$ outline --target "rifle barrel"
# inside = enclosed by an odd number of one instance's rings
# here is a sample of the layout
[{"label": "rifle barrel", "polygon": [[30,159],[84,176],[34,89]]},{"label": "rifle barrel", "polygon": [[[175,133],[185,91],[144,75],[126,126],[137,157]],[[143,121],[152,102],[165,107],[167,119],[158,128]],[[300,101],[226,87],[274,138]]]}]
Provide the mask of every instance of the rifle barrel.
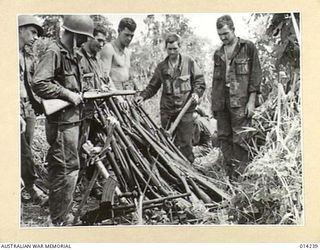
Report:
[{"label": "rifle barrel", "polygon": [[[169,200],[181,198],[192,195],[189,193],[184,193],[182,194],[174,195],[161,198],[157,198],[157,199],[150,200],[143,202],[143,206],[144,206],[157,203],[163,202],[167,200]],[[133,204],[129,204],[131,205],[118,206],[111,208],[114,210],[124,210],[132,208],[135,208],[135,205]]]},{"label": "rifle barrel", "polygon": [[133,90],[117,90],[115,91],[108,92],[96,91],[87,91],[83,93],[83,98],[86,99],[96,99],[108,97],[114,96],[129,95],[133,95],[137,92]]},{"label": "rifle barrel", "polygon": [[[83,98],[86,99],[100,99],[114,96],[129,95],[133,95],[137,92],[136,91],[130,90],[118,90],[110,92],[92,91],[87,91],[83,93]],[[42,99],[42,104],[46,115],[50,115],[58,111],[71,105],[73,105],[69,102],[61,99]]]}]

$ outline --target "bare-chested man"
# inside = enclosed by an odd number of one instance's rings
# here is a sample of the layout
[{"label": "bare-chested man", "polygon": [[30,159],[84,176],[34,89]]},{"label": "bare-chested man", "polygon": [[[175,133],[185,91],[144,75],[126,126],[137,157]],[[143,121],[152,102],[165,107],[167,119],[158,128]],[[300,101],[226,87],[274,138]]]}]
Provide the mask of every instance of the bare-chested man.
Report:
[{"label": "bare-chested man", "polygon": [[121,90],[136,89],[134,83],[129,81],[130,77],[130,63],[131,51],[127,48],[132,40],[133,38],[136,27],[136,24],[134,20],[130,18],[124,18],[120,20],[118,28],[118,35],[117,39],[105,45],[100,54],[101,59],[104,65],[104,69],[109,78],[114,84],[117,89]]}]

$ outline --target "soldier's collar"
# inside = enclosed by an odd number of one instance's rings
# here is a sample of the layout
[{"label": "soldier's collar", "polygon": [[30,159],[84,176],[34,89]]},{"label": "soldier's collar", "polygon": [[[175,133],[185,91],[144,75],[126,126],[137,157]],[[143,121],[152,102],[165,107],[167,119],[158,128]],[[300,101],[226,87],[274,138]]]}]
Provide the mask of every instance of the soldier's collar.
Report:
[{"label": "soldier's collar", "polygon": [[97,54],[92,54],[88,51],[86,50],[84,46],[82,46],[80,50],[82,54],[83,54],[87,57],[90,58],[97,59]]},{"label": "soldier's collar", "polygon": [[57,43],[62,53],[63,53],[67,56],[65,57],[72,60],[73,59],[78,59],[78,61],[81,57],[80,53],[79,55],[79,50],[76,50],[72,52],[73,51],[69,51],[68,47],[67,49],[66,47],[61,41],[57,41],[59,42]]},{"label": "soldier's collar", "polygon": [[[223,57],[224,55],[224,45],[225,47],[224,43],[220,48],[217,53],[220,57]],[[238,39],[237,43],[235,47],[235,51],[237,47],[241,44],[245,43],[247,42],[243,39],[239,37],[237,37]]]},{"label": "soldier's collar", "polygon": [[[182,62],[182,56],[179,52],[178,57],[178,63],[177,68],[181,70]],[[167,64],[168,66],[169,64],[169,57],[168,55],[165,59]]]},{"label": "soldier's collar", "polygon": [[61,41],[60,40],[57,42],[59,49],[60,47],[61,52],[66,53],[66,54],[71,53],[69,51]]}]

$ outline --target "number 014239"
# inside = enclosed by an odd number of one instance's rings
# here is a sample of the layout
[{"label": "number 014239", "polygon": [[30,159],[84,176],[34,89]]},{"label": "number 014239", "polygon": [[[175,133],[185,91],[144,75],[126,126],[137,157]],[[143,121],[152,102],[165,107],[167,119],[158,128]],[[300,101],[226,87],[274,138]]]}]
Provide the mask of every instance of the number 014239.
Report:
[{"label": "number 014239", "polygon": [[320,246],[318,244],[314,243],[308,243],[310,244],[305,243],[301,243],[300,246],[300,248],[305,249],[316,249]]}]

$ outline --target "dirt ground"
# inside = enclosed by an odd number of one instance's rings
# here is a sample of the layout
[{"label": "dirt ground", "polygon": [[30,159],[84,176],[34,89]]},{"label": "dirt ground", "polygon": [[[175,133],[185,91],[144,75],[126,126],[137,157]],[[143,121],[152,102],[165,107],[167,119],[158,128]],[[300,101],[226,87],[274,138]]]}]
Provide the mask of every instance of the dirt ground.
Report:
[{"label": "dirt ground", "polygon": [[[49,227],[53,225],[50,224],[49,209],[48,207],[41,207],[40,205],[32,203],[31,200],[28,200],[29,196],[28,196],[23,189],[21,193],[22,198],[21,202],[21,206],[20,223],[21,227]],[[196,162],[201,164],[201,170],[205,172],[209,175],[214,176],[221,170],[214,168],[213,164],[217,159],[219,153],[217,149],[213,149],[207,156],[201,158],[197,158]],[[169,223],[167,216],[169,216],[162,210],[153,210],[152,215],[143,218],[145,219],[148,217],[148,221],[145,221],[146,224],[160,224]],[[137,219],[134,214],[129,214],[131,215],[125,217],[121,217],[118,221],[109,222],[105,221],[104,225],[113,224],[130,225],[138,223]],[[78,185],[76,189],[73,207],[72,212],[76,213],[78,207],[82,199],[83,194],[85,189],[82,185]],[[82,211],[83,212],[94,209],[99,207],[99,200],[95,199],[96,198],[90,196],[87,203],[84,207]],[[81,226],[81,223],[76,225]],[[41,187],[41,180],[39,183]],[[45,188],[43,188],[46,192]]]}]

